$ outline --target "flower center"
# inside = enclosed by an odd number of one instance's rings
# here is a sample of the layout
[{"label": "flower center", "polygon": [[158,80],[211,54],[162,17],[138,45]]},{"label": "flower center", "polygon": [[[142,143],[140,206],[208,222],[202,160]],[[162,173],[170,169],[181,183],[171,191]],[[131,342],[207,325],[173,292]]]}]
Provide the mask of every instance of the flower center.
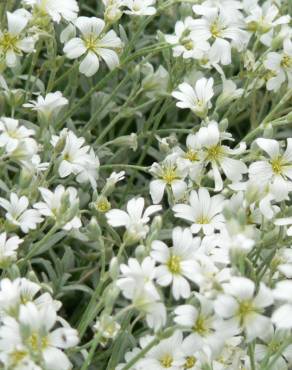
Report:
[{"label": "flower center", "polygon": [[196,161],[198,160],[198,156],[197,152],[191,149],[189,149],[185,156],[185,158],[191,161],[192,162]]},{"label": "flower center", "polygon": [[219,145],[215,145],[217,146],[213,146],[207,149],[207,160],[214,161],[215,161],[219,160],[223,153],[222,147]]},{"label": "flower center", "polygon": [[186,361],[184,365],[184,369],[190,369],[195,365],[197,361],[195,357],[194,356],[190,356],[186,358]]},{"label": "flower center", "polygon": [[281,61],[281,65],[284,69],[288,69],[292,68],[292,57],[288,55],[284,55]]},{"label": "flower center", "polygon": [[199,316],[196,321],[194,326],[193,326],[192,330],[202,336],[206,334],[209,330],[207,325],[206,318],[202,316]]},{"label": "flower center", "polygon": [[132,10],[137,12],[141,10],[141,5],[137,3],[134,4],[132,9],[134,9]]},{"label": "flower center", "polygon": [[162,367],[166,368],[170,368],[172,365],[173,361],[173,357],[170,355],[168,354],[164,356],[160,361],[160,362],[162,366]]},{"label": "flower center", "polygon": [[11,138],[20,139],[21,137],[18,132],[17,130],[12,130],[7,132],[8,134]]},{"label": "flower center", "polygon": [[84,40],[86,48],[91,51],[95,51],[97,47],[98,38],[93,34],[91,34],[87,36]]},{"label": "flower center", "polygon": [[261,33],[267,33],[271,28],[270,24],[269,23],[265,18],[265,17],[261,16],[258,22],[258,25],[257,30]]},{"label": "flower center", "polygon": [[268,344],[268,349],[269,349],[271,353],[273,353],[277,352],[280,347],[280,343],[273,341]]},{"label": "flower center", "polygon": [[207,217],[203,215],[201,216],[197,219],[196,218],[196,223],[199,224],[203,225],[205,224],[209,224],[210,222],[209,218],[207,218]]},{"label": "flower center", "polygon": [[45,349],[48,345],[48,341],[47,337],[40,337],[37,332],[33,332],[29,338],[28,339],[28,343],[30,347],[31,347],[33,351],[37,351],[40,349]]},{"label": "flower center", "polygon": [[15,35],[10,34],[9,32],[5,32],[0,39],[0,46],[4,53],[8,51],[8,50],[12,50],[17,53],[21,52],[17,46],[17,43],[19,39],[19,37]]},{"label": "flower center", "polygon": [[172,167],[168,167],[163,170],[162,180],[163,179],[167,184],[171,184],[174,180],[178,179],[177,172],[176,174],[176,169]]},{"label": "flower center", "polygon": [[110,210],[111,209],[111,205],[109,201],[105,198],[105,199],[98,200],[95,204],[96,209],[101,212],[104,213]]},{"label": "flower center", "polygon": [[273,172],[277,175],[280,175],[282,172],[282,163],[281,158],[278,158],[273,160],[272,159],[271,164]]},{"label": "flower center", "polygon": [[242,325],[245,318],[245,317],[254,311],[254,309],[253,305],[251,301],[244,301],[240,302],[238,310],[238,315],[240,318],[240,322]]},{"label": "flower center", "polygon": [[70,162],[71,158],[70,154],[69,153],[65,153],[63,157],[63,159]]},{"label": "flower center", "polygon": [[11,363],[14,365],[18,365],[20,361],[21,362],[27,355],[27,352],[25,351],[19,350],[15,350],[10,356]]},{"label": "flower center", "polygon": [[187,38],[183,39],[181,43],[182,43],[183,47],[184,46],[186,50],[192,50],[194,48],[194,44],[192,40],[190,38]]},{"label": "flower center", "polygon": [[179,274],[181,270],[180,261],[181,263],[181,258],[179,256],[173,255],[172,255],[168,261],[167,264],[167,266],[169,270],[172,274]]},{"label": "flower center", "polygon": [[221,33],[221,27],[220,27],[218,22],[216,21],[212,23],[210,27],[210,31],[213,37],[215,38],[220,37]]}]

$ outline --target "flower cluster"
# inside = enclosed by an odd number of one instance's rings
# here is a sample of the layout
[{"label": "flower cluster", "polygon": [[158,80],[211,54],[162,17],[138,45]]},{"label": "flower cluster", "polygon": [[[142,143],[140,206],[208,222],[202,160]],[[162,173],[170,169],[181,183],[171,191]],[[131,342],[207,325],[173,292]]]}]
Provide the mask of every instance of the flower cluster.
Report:
[{"label": "flower cluster", "polygon": [[[54,300],[48,292],[39,295],[42,287],[38,284],[25,278],[18,278],[12,281],[6,278],[1,280],[0,293],[1,326],[0,329],[0,359],[5,369],[29,369],[40,370],[44,368],[53,369],[70,369],[71,365],[69,360],[62,350],[75,346],[78,342],[78,334],[76,330],[71,328],[69,324],[57,314],[62,304],[58,301]],[[58,322],[62,324],[56,328]],[[7,243],[12,242],[10,239]]]},{"label": "flower cluster", "polygon": [[0,368],[6,370],[146,370],[287,370],[292,368],[292,128],[292,37],[290,0],[42,0],[21,0],[0,4]]}]

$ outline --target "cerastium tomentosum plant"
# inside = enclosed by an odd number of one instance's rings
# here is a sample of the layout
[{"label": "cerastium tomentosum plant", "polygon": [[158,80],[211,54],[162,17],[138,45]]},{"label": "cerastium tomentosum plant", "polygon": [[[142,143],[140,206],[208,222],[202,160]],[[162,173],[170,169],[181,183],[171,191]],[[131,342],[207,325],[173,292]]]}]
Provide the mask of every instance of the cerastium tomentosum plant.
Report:
[{"label": "cerastium tomentosum plant", "polygon": [[8,0],[0,3],[0,368],[6,370],[188,370],[289,370],[292,366],[292,225],[292,33],[291,22],[292,4],[289,0]]}]

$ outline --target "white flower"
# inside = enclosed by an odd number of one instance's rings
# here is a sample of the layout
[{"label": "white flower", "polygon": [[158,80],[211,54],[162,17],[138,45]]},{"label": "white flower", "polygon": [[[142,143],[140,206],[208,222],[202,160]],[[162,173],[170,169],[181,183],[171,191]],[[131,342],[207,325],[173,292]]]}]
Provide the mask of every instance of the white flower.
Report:
[{"label": "white flower", "polygon": [[260,284],[258,292],[256,293],[254,282],[244,277],[232,277],[229,283],[223,285],[224,289],[224,294],[219,295],[214,304],[215,312],[221,317],[235,323],[243,330],[245,330],[247,340],[250,341],[258,337],[261,338],[265,335],[267,330],[272,326],[269,318],[263,315],[266,307],[270,306],[273,302],[273,296],[271,291],[262,282]]},{"label": "white flower", "polygon": [[[65,144],[64,148],[61,153],[62,159],[58,171],[60,176],[64,178],[72,174],[77,175],[76,179],[79,183],[90,182],[92,187],[96,187],[96,180],[98,176],[98,171],[100,163],[98,158],[95,154],[93,150],[87,145],[84,146],[85,140],[83,137],[79,138],[71,131],[65,133]],[[56,145],[56,141],[54,140],[54,141]]]},{"label": "white flower", "polygon": [[[273,270],[277,270],[282,275],[291,280],[292,276],[292,249],[288,247],[289,248],[283,248],[279,249],[276,253],[271,263],[271,265],[273,268]],[[279,276],[279,273],[277,273],[273,276]],[[291,222],[292,224],[292,220],[290,220]]]},{"label": "white flower", "polygon": [[237,19],[232,19],[226,16],[226,12],[223,12],[217,8],[211,8],[198,5],[194,5],[193,8],[194,12],[203,16],[199,19],[195,19],[193,23],[193,30],[197,35],[198,38],[208,39],[212,39],[214,40],[208,53],[211,63],[220,63],[223,65],[231,64],[231,47],[233,46],[239,51],[243,50],[249,40],[249,36],[247,32],[243,30],[244,24]]},{"label": "white flower", "polygon": [[245,151],[246,147],[245,143],[241,143],[238,149],[232,149],[220,142],[226,138],[230,140],[230,134],[220,133],[217,122],[211,121],[206,128],[202,126],[198,132],[198,139],[205,152],[204,160],[206,164],[211,163],[212,171],[215,183],[215,191],[221,191],[223,187],[223,183],[219,169],[221,167],[227,178],[233,182],[237,182],[242,179],[242,175],[248,171],[247,167],[244,162],[238,159],[229,158],[232,155],[236,155],[241,154]]},{"label": "white flower", "polygon": [[5,147],[6,151],[9,153],[13,152],[17,147],[21,141],[34,135],[35,131],[31,129],[27,129],[24,125],[19,125],[19,121],[14,119],[5,117],[0,117],[0,147]]},{"label": "white flower", "polygon": [[52,19],[54,21],[58,23],[63,19],[67,21],[72,21],[76,19],[78,14],[79,8],[77,0],[61,0],[63,1],[55,0],[22,0],[23,4],[33,7],[39,11],[43,13],[48,14]]},{"label": "white flower", "polygon": [[272,38],[268,36],[276,26],[289,23],[290,19],[289,15],[282,16],[277,18],[279,11],[278,7],[275,5],[270,5],[268,1],[262,6],[258,5],[254,6],[249,9],[250,14],[245,20],[247,25],[247,29],[253,32],[254,31],[258,32],[261,36],[260,38],[261,42],[267,46],[270,46]]},{"label": "white flower", "polygon": [[206,40],[197,38],[196,33],[192,31],[193,18],[187,17],[184,21],[180,21],[176,22],[175,27],[175,35],[165,35],[165,40],[169,43],[174,46],[172,49],[174,57],[184,56],[182,57],[185,59],[191,58],[196,59],[203,59],[204,53],[208,51],[210,47],[209,43]]},{"label": "white flower", "polygon": [[[142,350],[146,346],[153,340],[153,336],[151,335],[145,335],[139,339],[139,348],[138,346],[133,348],[132,350],[125,353],[124,358],[126,362],[124,363],[120,363],[116,368],[116,370],[120,370],[130,361],[137,355],[138,355],[141,350],[142,347]],[[136,370],[140,369],[140,360],[139,360],[134,364],[136,365],[133,365],[131,370]]]},{"label": "white flower", "polygon": [[290,226],[287,229],[287,234],[288,236],[292,236],[292,217],[286,217],[284,218],[279,218],[274,221],[274,224],[278,226]]},{"label": "white flower", "polygon": [[288,88],[292,88],[292,43],[290,39],[286,39],[283,43],[283,53],[272,52],[268,53],[265,61],[264,62],[264,66],[271,72],[268,73],[267,90],[278,91],[282,84],[288,79]]},{"label": "white flower", "polygon": [[32,53],[34,50],[35,38],[31,37],[23,37],[25,27],[27,27],[28,19],[20,14],[7,12],[8,31],[0,31],[0,56],[5,59],[6,63],[8,67],[12,68],[17,66],[18,59],[22,54],[22,52],[28,53]]},{"label": "white flower", "polygon": [[218,318],[214,313],[213,305],[212,301],[199,294],[196,294],[196,298],[198,299],[199,303],[198,307],[188,304],[177,307],[174,311],[175,315],[174,322],[182,326],[182,330],[186,330],[187,332],[191,332],[185,339],[185,346],[191,346],[198,349],[203,348],[203,346],[215,346],[217,342],[223,342],[224,338],[228,338],[227,331],[225,333],[222,327],[220,328],[220,332],[216,333],[216,329],[219,323]]},{"label": "white flower", "polygon": [[[228,255],[228,251],[225,251],[224,248],[216,248],[217,244],[212,240],[214,236],[208,236],[203,238],[200,248],[196,252],[195,259],[195,263],[193,264],[192,279],[196,284],[199,288],[200,293],[201,293],[207,298],[214,298],[220,290],[222,283],[229,281],[230,275],[230,268],[224,268],[223,266],[231,262]],[[217,267],[216,264],[220,264],[220,268]]]},{"label": "white flower", "polygon": [[183,337],[181,331],[176,331],[171,337],[163,340],[157,345],[148,352],[145,357],[141,361],[139,365],[141,369],[163,370],[167,369],[172,370],[181,370],[185,362],[184,355],[182,348],[182,343]]},{"label": "white flower", "polygon": [[[80,218],[76,214],[75,208],[79,206],[79,200],[77,196],[77,190],[71,186],[66,189],[62,185],[58,185],[53,193],[52,191],[45,188],[40,187],[39,190],[43,198],[44,202],[39,202],[34,204],[34,208],[38,210],[42,216],[50,217],[59,222],[63,222],[65,217],[66,224],[62,228],[68,231],[72,229],[77,229],[82,226]],[[66,208],[65,211],[63,203],[67,197],[67,204],[65,204]],[[70,214],[73,210],[74,210],[74,214]],[[68,221],[68,215],[70,219]]]},{"label": "white flower", "polygon": [[110,23],[112,23],[116,22],[120,19],[123,14],[122,10],[120,9],[123,5],[123,0],[103,0],[103,3],[105,7],[104,18],[104,19]]},{"label": "white flower", "polygon": [[119,59],[117,54],[114,50],[122,47],[122,43],[120,39],[113,30],[112,30],[103,35],[103,31],[105,27],[105,22],[101,19],[93,17],[79,17],[75,22],[76,27],[81,31],[81,38],[75,37],[67,42],[64,47],[64,51],[68,59],[76,59],[83,55],[85,55],[79,67],[79,71],[89,77],[95,74],[99,70],[100,59],[103,59],[109,68],[113,69],[119,65]]},{"label": "white flower", "polygon": [[48,120],[52,118],[56,118],[58,114],[62,107],[68,104],[68,99],[64,98],[61,92],[58,91],[54,93],[48,93],[45,97],[39,96],[38,96],[36,101],[31,100],[30,102],[23,105],[23,106],[27,108],[31,108],[32,110],[37,111],[40,115]]},{"label": "white flower", "polygon": [[231,80],[226,80],[226,78],[222,76],[222,92],[217,99],[216,104],[217,108],[225,106],[232,102],[234,100],[239,99],[242,95],[244,91],[242,88],[237,89],[237,87],[235,83]]},{"label": "white flower", "polygon": [[127,14],[136,16],[140,16],[153,15],[156,13],[156,8],[152,5],[155,5],[156,1],[157,0],[122,0],[122,4],[128,8],[128,10],[124,10],[124,13]]},{"label": "white flower", "polygon": [[49,166],[49,162],[41,162],[41,159],[39,155],[38,154],[34,154],[30,159],[31,160],[24,163],[23,163],[27,168],[30,174],[32,172],[37,174],[46,170]]},{"label": "white flower", "polygon": [[[75,346],[78,342],[78,336],[77,331],[68,326],[69,327],[62,327],[52,330],[57,321],[57,315],[53,306],[49,304],[45,307],[40,308],[30,301],[25,305],[21,305],[19,316],[19,323],[15,322],[18,327],[21,338],[24,345],[29,352],[32,358],[37,354],[43,359],[46,368],[54,370],[68,370],[71,368],[71,364],[62,350]],[[12,328],[4,325],[0,330],[0,336],[3,342],[5,333],[9,333]]]},{"label": "white flower", "polygon": [[26,233],[37,228],[37,224],[43,221],[43,220],[40,214],[37,210],[28,209],[29,203],[28,198],[25,196],[18,197],[16,193],[11,193],[10,198],[10,202],[4,198],[0,198],[0,206],[6,210],[7,212],[5,216],[7,220],[14,225],[20,227],[23,232]]},{"label": "white flower", "polygon": [[214,82],[213,78],[208,79],[204,78],[200,78],[196,83],[194,88],[186,82],[183,83],[178,86],[179,91],[173,91],[172,96],[179,100],[176,104],[177,107],[182,108],[188,108],[192,110],[195,114],[202,118],[207,116],[208,110],[212,107],[211,100],[214,94],[213,87]]},{"label": "white flower", "polygon": [[177,160],[177,155],[169,155],[161,164],[153,163],[149,171],[158,178],[150,182],[150,193],[152,200],[154,204],[160,203],[163,197],[166,187],[170,187],[175,200],[179,200],[183,197],[185,193],[187,188],[187,184],[183,181],[186,176],[187,172],[183,169],[178,168],[176,160]]},{"label": "white flower", "polygon": [[177,301],[181,297],[188,298],[191,292],[189,283],[186,278],[192,279],[192,273],[194,262],[194,249],[195,242],[192,236],[190,229],[181,229],[180,227],[176,227],[173,231],[172,237],[173,241],[173,246],[169,248],[164,242],[158,240],[152,241],[151,252],[151,257],[161,265],[157,267],[155,275],[158,285],[165,286],[172,285],[172,294]]},{"label": "white flower", "polygon": [[268,185],[271,193],[276,201],[281,201],[287,198],[289,192],[291,187],[292,173],[292,138],[287,138],[287,146],[285,152],[281,154],[279,142],[275,140],[271,139],[260,138],[256,140],[257,145],[270,157],[266,159],[252,163],[249,168],[249,176],[251,181],[255,183],[264,184]]},{"label": "white flower", "polygon": [[190,205],[184,204],[178,204],[173,207],[173,210],[175,214],[175,217],[184,219],[192,223],[191,225],[191,229],[193,233],[198,233],[202,228],[204,234],[208,235],[214,233],[214,230],[221,230],[224,226],[224,217],[222,213],[223,208],[224,204],[224,198],[220,195],[216,195],[211,198],[208,190],[204,188],[200,188],[197,192],[193,190],[190,195],[189,199]]},{"label": "white flower", "polygon": [[125,179],[125,171],[121,171],[117,173],[116,172],[112,172],[110,176],[107,178],[106,183],[103,190],[103,194],[105,195],[113,191],[117,183]]},{"label": "white flower", "polygon": [[[6,278],[1,280],[0,285],[0,316],[7,315],[18,315],[20,305],[24,302],[33,301],[35,296],[40,290],[40,286],[37,284],[25,278],[18,278],[12,281]],[[35,303],[38,304],[38,300],[42,300],[44,298],[44,294],[35,300]]]},{"label": "white flower", "polygon": [[32,168],[35,161],[37,157],[36,156],[39,150],[39,147],[37,142],[33,139],[29,137],[19,141],[18,145],[13,151],[8,153],[10,158],[21,163],[24,166],[28,168]]},{"label": "white flower", "polygon": [[150,216],[155,213],[161,210],[163,208],[159,205],[154,205],[147,207],[144,211],[144,206],[145,202],[143,197],[130,199],[127,205],[127,212],[119,209],[113,209],[106,213],[106,217],[109,224],[114,227],[119,227],[123,226],[127,229],[127,234],[130,239],[137,240],[145,238],[149,230],[149,226],[147,224],[150,220]]},{"label": "white flower", "polygon": [[158,301],[160,297],[155,286],[154,281],[156,269],[155,262],[152,258],[148,256],[143,260],[141,264],[134,258],[129,258],[128,264],[121,264],[120,268],[121,272],[121,277],[117,281],[117,285],[123,292],[123,294],[126,298],[131,299],[133,298],[137,285],[142,286],[145,291],[149,291],[153,297],[156,297]]},{"label": "white flower", "polygon": [[157,298],[156,294],[153,296],[151,291],[144,289],[144,285],[137,284],[135,290],[133,294],[132,303],[135,308],[141,312],[146,315],[146,320],[148,327],[156,331],[160,329],[166,324],[167,316],[165,305]]},{"label": "white flower", "polygon": [[[281,330],[277,330],[271,329],[273,330],[268,330],[262,343],[256,344],[255,349],[255,356],[256,360],[261,361],[267,358],[272,358],[275,353],[275,349],[280,348],[284,341],[288,339],[288,332]],[[292,345],[290,344],[281,352],[281,356],[278,357],[274,364],[275,369],[288,370],[288,363],[291,363],[292,359]]]},{"label": "white flower", "polygon": [[121,326],[118,322],[116,322],[112,316],[107,315],[103,315],[100,321],[99,319],[94,326],[94,330],[95,330],[102,333],[102,337],[106,339],[114,339],[118,334],[120,330]]},{"label": "white flower", "polygon": [[161,64],[155,72],[153,66],[149,63],[145,63],[141,69],[142,72],[145,76],[142,81],[141,84],[145,92],[145,94],[148,98],[152,99],[166,92],[168,87],[169,79],[169,74],[167,70],[166,70]]},{"label": "white flower", "polygon": [[6,266],[10,264],[12,262],[16,260],[17,256],[17,250],[19,246],[23,241],[22,239],[21,239],[17,236],[15,236],[8,238],[6,232],[0,234],[0,266]]},{"label": "white flower", "polygon": [[224,13],[224,16],[231,20],[237,19],[242,20],[243,16],[240,10],[244,7],[241,0],[204,0],[201,5],[202,7],[217,8],[223,13]]},{"label": "white flower", "polygon": [[276,326],[277,328],[282,329],[292,329],[292,298],[291,300],[292,294],[292,280],[283,280],[277,283],[273,293],[275,300],[281,302],[281,304],[274,312],[272,316],[272,321]]},{"label": "white flower", "polygon": [[174,147],[174,151],[177,155],[177,160],[176,160],[178,168],[182,170],[187,170],[190,178],[194,181],[199,184],[202,174],[203,167],[201,145],[198,139],[197,134],[188,134],[186,141],[186,151],[182,150],[179,146]]}]

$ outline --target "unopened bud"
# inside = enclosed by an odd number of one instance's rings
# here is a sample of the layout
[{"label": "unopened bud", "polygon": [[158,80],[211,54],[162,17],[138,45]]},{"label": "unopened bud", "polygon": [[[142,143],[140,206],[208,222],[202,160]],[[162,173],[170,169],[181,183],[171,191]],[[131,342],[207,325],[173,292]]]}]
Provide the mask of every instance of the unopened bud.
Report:
[{"label": "unopened bud", "polygon": [[119,264],[118,259],[117,257],[113,257],[110,262],[109,269],[109,274],[112,280],[115,281],[117,278],[119,274]]},{"label": "unopened bud", "polygon": [[138,146],[137,134],[133,133],[132,134],[118,137],[112,141],[111,142],[112,145],[114,145],[122,147],[128,147],[134,151],[136,151]]}]

